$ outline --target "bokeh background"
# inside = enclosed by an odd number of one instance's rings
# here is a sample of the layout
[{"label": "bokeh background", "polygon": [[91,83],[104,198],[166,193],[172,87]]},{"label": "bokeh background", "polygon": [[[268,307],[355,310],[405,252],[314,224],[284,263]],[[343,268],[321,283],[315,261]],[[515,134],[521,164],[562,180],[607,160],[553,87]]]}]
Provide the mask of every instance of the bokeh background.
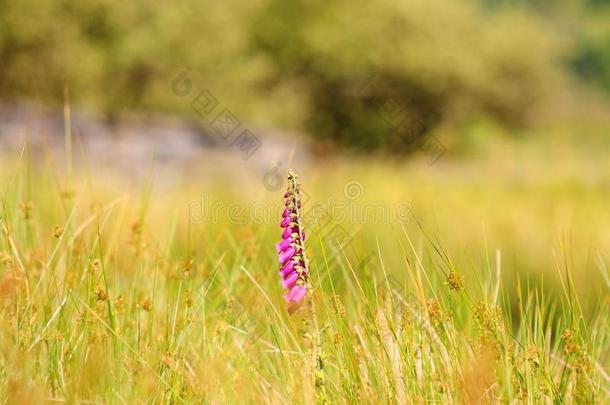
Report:
[{"label": "bokeh background", "polygon": [[[485,268],[501,250],[507,284],[548,282],[560,289],[559,275],[567,262],[573,270],[581,295],[595,301],[604,298],[610,243],[610,23],[610,4],[602,0],[473,1],[408,0],[356,1],[236,1],[113,2],[101,1],[25,0],[0,2],[0,142],[5,168],[14,162],[27,138],[33,162],[55,162],[55,168],[67,176],[98,177],[90,195],[103,198],[106,189],[131,190],[153,172],[160,219],[165,217],[160,207],[173,207],[187,223],[186,210],[205,193],[214,201],[276,201],[282,187],[273,176],[295,166],[315,200],[346,199],[345,184],[356,181],[360,186],[359,202],[409,203],[413,210],[409,230],[417,233],[420,226],[440,241],[464,269]],[[375,250],[376,238],[395,240],[401,226],[377,221],[345,222],[360,250]],[[247,217],[247,225],[233,223],[224,225],[258,230]],[[388,258],[389,264],[400,268],[400,253]],[[55,201],[51,192],[38,194],[37,199]],[[68,164],[64,164],[68,137],[70,141]],[[180,198],[166,189],[180,190]]]}]

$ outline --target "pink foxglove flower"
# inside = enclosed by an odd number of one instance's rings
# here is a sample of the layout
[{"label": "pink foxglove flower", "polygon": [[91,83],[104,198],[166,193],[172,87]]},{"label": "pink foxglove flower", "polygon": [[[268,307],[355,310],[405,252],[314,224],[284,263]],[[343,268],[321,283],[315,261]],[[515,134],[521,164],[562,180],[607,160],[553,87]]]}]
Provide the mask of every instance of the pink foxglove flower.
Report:
[{"label": "pink foxglove flower", "polygon": [[288,189],[284,196],[285,200],[285,208],[282,214],[282,219],[280,224],[283,229],[282,236],[282,240],[276,246],[280,268],[279,274],[282,278],[282,285],[287,291],[284,297],[288,303],[288,310],[290,314],[298,309],[303,303],[307,293],[308,271],[308,264],[305,255],[305,244],[304,246],[305,235],[301,221],[301,194],[296,174],[290,169],[288,176]]}]

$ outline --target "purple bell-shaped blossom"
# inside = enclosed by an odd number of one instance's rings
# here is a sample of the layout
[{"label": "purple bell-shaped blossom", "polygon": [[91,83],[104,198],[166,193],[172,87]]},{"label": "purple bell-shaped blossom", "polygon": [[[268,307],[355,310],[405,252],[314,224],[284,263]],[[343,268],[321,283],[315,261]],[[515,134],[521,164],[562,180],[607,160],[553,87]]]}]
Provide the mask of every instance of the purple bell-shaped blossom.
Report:
[{"label": "purple bell-shaped blossom", "polygon": [[288,292],[283,296],[288,303],[288,310],[291,314],[302,305],[307,294],[307,285],[309,276],[308,265],[305,255],[305,249],[304,245],[305,233],[302,227],[301,216],[301,194],[296,174],[290,169],[288,176],[288,191],[284,194],[285,202],[285,208],[282,213],[282,217],[280,225],[283,229],[280,242],[276,244],[280,269],[279,273],[282,278],[282,285]]}]

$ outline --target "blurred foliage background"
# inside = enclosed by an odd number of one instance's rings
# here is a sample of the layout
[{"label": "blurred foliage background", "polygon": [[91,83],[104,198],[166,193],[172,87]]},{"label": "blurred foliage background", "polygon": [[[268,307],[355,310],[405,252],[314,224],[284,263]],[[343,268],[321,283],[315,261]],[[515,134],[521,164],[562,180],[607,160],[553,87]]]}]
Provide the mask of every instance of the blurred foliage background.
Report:
[{"label": "blurred foliage background", "polygon": [[57,105],[63,103],[63,88],[70,88],[72,104],[101,111],[108,120],[115,121],[128,112],[177,113],[196,120],[189,104],[171,92],[171,81],[188,66],[194,86],[209,90],[243,120],[262,126],[299,130],[315,137],[326,149],[338,146],[368,151],[382,149],[408,153],[414,136],[431,134],[440,128],[458,147],[469,140],[467,128],[474,122],[485,122],[517,134],[564,113],[565,100],[591,90],[603,101],[610,92],[610,6],[602,0],[473,1],[445,2],[438,0],[384,0],[373,3],[364,1],[272,0],[213,2],[182,0],[171,2],[132,1],[120,3],[97,0],[23,0],[19,2],[0,0],[0,100],[36,100]]}]

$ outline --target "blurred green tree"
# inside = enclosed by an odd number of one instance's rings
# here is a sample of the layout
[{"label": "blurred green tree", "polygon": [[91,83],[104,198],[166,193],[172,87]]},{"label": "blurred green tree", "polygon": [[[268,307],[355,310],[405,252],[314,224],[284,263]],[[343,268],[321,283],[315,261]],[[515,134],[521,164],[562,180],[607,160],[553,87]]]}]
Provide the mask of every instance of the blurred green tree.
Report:
[{"label": "blurred green tree", "polygon": [[334,139],[343,144],[367,149],[384,148],[394,151],[410,151],[416,139],[444,119],[486,113],[506,125],[522,125],[526,123],[533,108],[550,93],[561,77],[557,62],[562,54],[562,43],[535,18],[519,11],[486,12],[473,3],[461,2],[448,3],[435,0],[412,0],[408,2],[385,0],[373,3],[364,1],[296,1],[288,4],[280,0],[271,0],[268,6],[260,11],[253,27],[254,47],[272,60],[268,84],[292,83],[296,93],[307,99],[303,125],[314,136]]},{"label": "blurred green tree", "polygon": [[[23,0],[16,2],[0,1],[0,98],[7,100],[26,98],[61,104],[64,86],[69,86],[74,104],[96,107],[112,119],[126,111],[151,110],[192,114],[190,103],[171,94],[170,81],[183,68],[190,65],[196,85],[210,89],[219,100],[242,119],[303,130],[317,138],[353,148],[368,150],[381,149],[406,153],[441,122],[485,115],[504,125],[517,126],[527,124],[535,110],[562,82],[561,62],[565,60],[565,40],[541,18],[521,7],[494,6],[465,1],[448,3],[438,0],[323,1],[319,0],[202,2],[179,0],[169,3],[153,3],[140,0],[124,3],[111,3],[101,0]],[[582,54],[587,67],[605,66],[607,61],[598,51]],[[598,49],[604,42],[590,42],[589,49]]]}]

